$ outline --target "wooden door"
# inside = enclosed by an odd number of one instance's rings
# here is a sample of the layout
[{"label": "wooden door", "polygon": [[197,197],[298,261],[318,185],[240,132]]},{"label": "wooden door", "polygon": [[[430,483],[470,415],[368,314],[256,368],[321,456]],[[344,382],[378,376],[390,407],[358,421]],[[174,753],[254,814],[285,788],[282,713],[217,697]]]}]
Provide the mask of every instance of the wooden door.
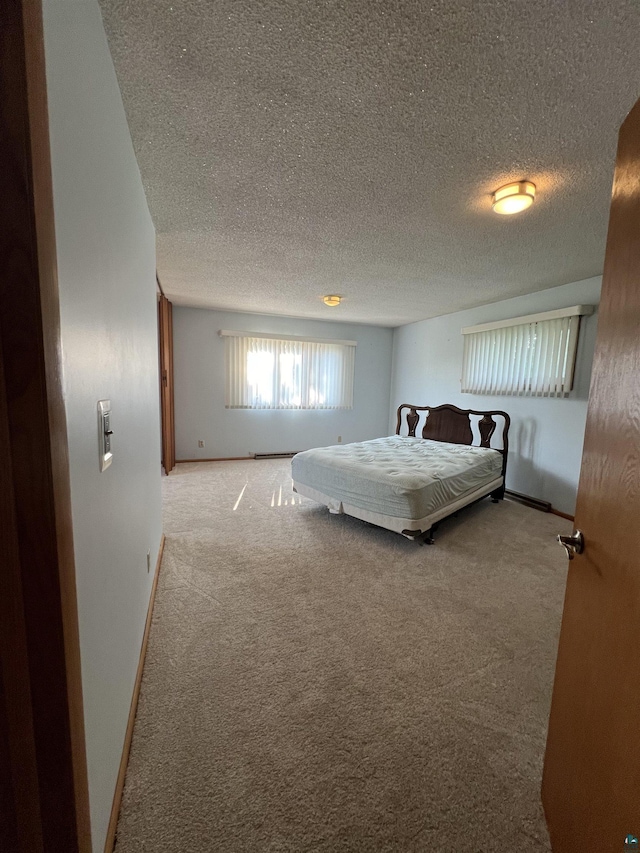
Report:
[{"label": "wooden door", "polygon": [[158,305],[159,342],[160,356],[160,387],[161,409],[162,439],[162,464],[167,475],[175,466],[175,435],[173,365],[173,337],[172,304],[164,295],[160,295]]},{"label": "wooden door", "polygon": [[56,250],[51,180],[41,0],[1,0],[0,7],[0,314],[0,850],[4,853],[89,853],[91,845],[66,424],[62,378]]},{"label": "wooden door", "polygon": [[575,524],[584,533],[585,551],[570,561],[545,759],[542,796],[554,853],[623,853],[627,835],[640,836],[640,100],[623,124],[620,132],[606,251],[603,285]]}]

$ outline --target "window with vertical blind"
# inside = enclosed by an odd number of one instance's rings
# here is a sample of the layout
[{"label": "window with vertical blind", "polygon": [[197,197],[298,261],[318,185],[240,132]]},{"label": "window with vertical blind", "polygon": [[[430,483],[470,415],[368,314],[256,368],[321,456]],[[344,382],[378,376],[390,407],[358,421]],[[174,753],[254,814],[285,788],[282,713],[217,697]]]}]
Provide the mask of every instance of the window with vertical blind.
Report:
[{"label": "window with vertical blind", "polygon": [[569,308],[461,329],[464,337],[462,392],[489,395],[508,395],[554,397],[567,397],[572,388],[581,316],[593,313],[593,306],[576,306]]},{"label": "window with vertical blind", "polygon": [[351,409],[353,405],[353,392],[356,342],[292,337],[222,330],[220,334],[225,340],[226,397],[224,405],[228,408],[259,409]]}]

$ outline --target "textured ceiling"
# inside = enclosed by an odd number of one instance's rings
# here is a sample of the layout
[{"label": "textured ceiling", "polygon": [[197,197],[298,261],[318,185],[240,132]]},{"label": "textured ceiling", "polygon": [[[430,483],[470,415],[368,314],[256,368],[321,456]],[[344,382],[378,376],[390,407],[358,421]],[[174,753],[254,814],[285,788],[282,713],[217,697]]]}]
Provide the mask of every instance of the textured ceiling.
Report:
[{"label": "textured ceiling", "polygon": [[[636,0],[535,0],[433,0],[427,3],[404,0],[101,0],[101,7],[158,241],[158,268],[163,287],[174,303],[393,326],[589,277],[602,271],[617,129],[640,93],[640,3]],[[510,218],[492,213],[489,192],[506,182],[526,178],[535,182],[539,194],[531,210]],[[327,292],[343,295],[344,304],[331,310],[320,301]]]}]

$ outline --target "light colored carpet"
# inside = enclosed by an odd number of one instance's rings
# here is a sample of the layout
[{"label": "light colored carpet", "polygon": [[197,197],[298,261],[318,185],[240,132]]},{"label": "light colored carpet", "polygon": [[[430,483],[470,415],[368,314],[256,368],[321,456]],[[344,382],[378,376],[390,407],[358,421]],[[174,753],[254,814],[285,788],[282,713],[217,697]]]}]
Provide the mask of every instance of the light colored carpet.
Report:
[{"label": "light colored carpet", "polygon": [[423,546],[296,497],[292,504],[289,460],[183,464],[164,481],[166,545],[118,831],[117,853],[200,853],[204,851],[483,851],[549,851],[539,800],[540,777],[567,561],[553,534],[570,530],[569,522],[506,501],[495,506],[488,499],[440,525],[434,546]]}]

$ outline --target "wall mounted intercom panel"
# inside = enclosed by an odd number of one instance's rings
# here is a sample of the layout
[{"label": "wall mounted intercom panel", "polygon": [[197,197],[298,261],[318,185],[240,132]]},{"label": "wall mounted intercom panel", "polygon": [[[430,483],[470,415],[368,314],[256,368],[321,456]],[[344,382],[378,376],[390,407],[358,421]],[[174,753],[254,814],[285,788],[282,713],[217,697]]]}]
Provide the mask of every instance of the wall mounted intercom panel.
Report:
[{"label": "wall mounted intercom panel", "polygon": [[103,400],[98,402],[98,430],[100,471],[103,472],[111,464],[113,456],[111,445],[112,436],[113,432],[111,428],[111,407],[110,400]]}]

